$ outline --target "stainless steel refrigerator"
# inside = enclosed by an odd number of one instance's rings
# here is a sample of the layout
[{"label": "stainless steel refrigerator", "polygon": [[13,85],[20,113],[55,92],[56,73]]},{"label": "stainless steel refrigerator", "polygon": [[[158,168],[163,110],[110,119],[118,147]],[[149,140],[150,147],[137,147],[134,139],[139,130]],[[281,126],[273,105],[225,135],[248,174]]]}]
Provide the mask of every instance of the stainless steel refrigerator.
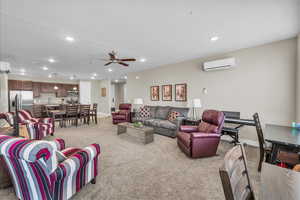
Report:
[{"label": "stainless steel refrigerator", "polygon": [[[14,112],[16,108],[17,105],[18,107],[18,109],[26,109],[31,111],[32,113],[33,103],[33,92],[31,91],[25,91],[11,90],[9,96],[9,103],[10,101],[9,108],[10,112]],[[15,98],[17,94],[18,98]]]}]

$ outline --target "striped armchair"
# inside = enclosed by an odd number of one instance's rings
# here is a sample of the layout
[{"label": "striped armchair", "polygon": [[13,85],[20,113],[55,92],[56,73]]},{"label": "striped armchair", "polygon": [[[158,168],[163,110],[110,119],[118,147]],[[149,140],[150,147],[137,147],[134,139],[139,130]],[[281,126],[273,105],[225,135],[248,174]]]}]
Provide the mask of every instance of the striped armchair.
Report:
[{"label": "striped armchair", "polygon": [[3,157],[10,173],[17,197],[22,200],[64,200],[70,198],[84,186],[90,182],[95,183],[98,172],[98,157],[100,153],[100,146],[97,144],[93,144],[83,149],[75,148],[68,148],[60,151],[64,146],[64,142],[61,140],[52,141],[36,140],[29,140],[0,135],[0,153]]},{"label": "striped armchair", "polygon": [[49,135],[54,135],[54,127],[55,129],[54,123],[54,119],[52,118],[34,118],[29,110],[19,110],[18,113],[18,120],[22,125],[26,125],[29,133],[30,135],[30,139],[41,139],[46,136]]}]

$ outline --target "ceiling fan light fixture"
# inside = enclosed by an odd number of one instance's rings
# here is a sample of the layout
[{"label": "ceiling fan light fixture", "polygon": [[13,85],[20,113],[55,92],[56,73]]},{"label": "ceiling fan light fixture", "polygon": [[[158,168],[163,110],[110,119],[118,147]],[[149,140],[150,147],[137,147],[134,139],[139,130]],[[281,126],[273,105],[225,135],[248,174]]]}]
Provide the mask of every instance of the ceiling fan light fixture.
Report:
[{"label": "ceiling fan light fixture", "polygon": [[140,62],[146,62],[146,58],[140,58]]}]

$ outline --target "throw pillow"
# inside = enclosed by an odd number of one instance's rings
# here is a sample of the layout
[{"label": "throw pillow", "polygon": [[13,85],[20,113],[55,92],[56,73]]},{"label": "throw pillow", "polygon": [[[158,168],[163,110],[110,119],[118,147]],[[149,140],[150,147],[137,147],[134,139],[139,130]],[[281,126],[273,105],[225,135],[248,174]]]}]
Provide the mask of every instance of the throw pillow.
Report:
[{"label": "throw pillow", "polygon": [[173,111],[169,113],[168,118],[169,121],[173,121],[177,119],[180,115],[180,113],[175,111]]},{"label": "throw pillow", "polygon": [[150,108],[148,107],[141,107],[139,110],[138,114],[140,118],[150,118]]},{"label": "throw pillow", "polygon": [[59,163],[60,163],[67,159],[67,158],[62,152],[58,151],[56,151],[57,161]]}]

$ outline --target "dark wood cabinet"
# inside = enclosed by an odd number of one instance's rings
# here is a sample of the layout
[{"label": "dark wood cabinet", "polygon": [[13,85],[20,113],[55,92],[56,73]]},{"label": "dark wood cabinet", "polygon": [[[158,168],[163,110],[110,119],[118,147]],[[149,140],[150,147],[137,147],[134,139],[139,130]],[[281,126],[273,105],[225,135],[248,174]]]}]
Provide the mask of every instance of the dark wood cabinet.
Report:
[{"label": "dark wood cabinet", "polygon": [[41,84],[40,88],[41,86],[41,93],[54,93],[57,91],[55,90],[54,89],[55,84],[53,83],[45,83],[41,82],[40,84]]},{"label": "dark wood cabinet", "polygon": [[68,96],[68,92],[66,91],[68,91],[66,85],[62,84],[59,84],[58,87],[58,91],[57,89],[56,96],[59,97],[67,97]]},{"label": "dark wood cabinet", "polygon": [[38,82],[33,82],[32,87],[33,87],[32,92],[33,90],[33,97],[40,97],[41,89],[41,84]]},{"label": "dark wood cabinet", "polygon": [[[27,81],[13,80],[8,80],[8,86],[9,90],[24,90],[33,91],[33,97],[40,97],[41,93],[52,93],[56,94],[57,97],[67,97],[69,91],[79,91],[79,89],[78,84],[60,84],[56,83],[38,82]],[[53,86],[57,86],[58,88],[56,91]],[[76,90],[73,89],[76,88]]]},{"label": "dark wood cabinet", "polygon": [[8,80],[8,86],[9,90],[27,90],[31,91],[32,89],[32,81],[28,81],[12,80]]}]

